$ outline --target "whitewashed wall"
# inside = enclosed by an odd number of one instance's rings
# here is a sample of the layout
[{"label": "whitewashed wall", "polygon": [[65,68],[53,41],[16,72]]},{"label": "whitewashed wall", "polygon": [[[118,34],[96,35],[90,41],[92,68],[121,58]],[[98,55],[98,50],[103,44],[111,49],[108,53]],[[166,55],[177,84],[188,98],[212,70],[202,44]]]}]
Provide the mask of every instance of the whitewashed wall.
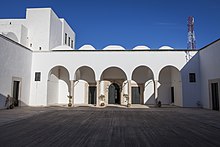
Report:
[{"label": "whitewashed wall", "polygon": [[30,48],[35,51],[39,51],[41,46],[41,48],[42,51],[47,51],[49,48],[49,43],[50,19],[51,19],[50,17],[51,9],[49,8],[36,9],[30,8],[32,9],[27,9],[26,16],[28,30],[29,44],[32,44],[32,48],[31,46]]},{"label": "whitewashed wall", "polygon": [[5,97],[9,94],[11,97],[12,95],[12,79],[13,77],[18,78],[21,80],[20,95],[19,99],[22,105],[29,105],[30,83],[32,56],[32,52],[29,50],[6,38],[1,35],[0,36],[0,108],[4,108],[5,101]]},{"label": "whitewashed wall", "polygon": [[217,40],[217,41],[211,44],[199,52],[200,64],[201,82],[201,92],[202,104],[204,108],[212,108],[210,107],[209,92],[209,88],[208,81],[211,80],[219,79],[220,77],[220,56],[219,58],[220,52],[220,40]]},{"label": "whitewashed wall", "polygon": [[[197,52],[194,56],[193,55],[187,64],[181,69],[182,83],[184,84],[182,85],[183,101],[183,105],[190,107],[201,107],[197,104],[201,103],[201,89],[200,89],[202,78],[200,78],[200,73],[201,75],[199,63],[200,61],[199,56],[199,52]],[[196,82],[194,83],[189,82],[189,73],[195,73],[196,75]]]},{"label": "whitewashed wall", "polygon": [[144,96],[144,104],[155,104],[155,100],[154,89],[154,81],[153,80],[149,80],[145,83]]},{"label": "whitewashed wall", "polygon": [[85,104],[85,99],[87,98],[88,88],[87,82],[83,80],[80,80],[75,83],[75,87],[74,92],[75,90],[74,95],[74,104]]},{"label": "whitewashed wall", "polygon": [[[95,74],[96,80],[100,80],[100,77],[103,71],[109,67],[118,67],[124,71],[130,81],[132,76],[132,71],[137,67],[141,65],[145,65],[149,67],[153,71],[155,79],[157,79],[159,75],[160,70],[164,67],[170,65],[174,66],[181,71],[184,67],[187,62],[185,57],[186,53],[183,51],[74,51],[70,52],[60,51],[54,52],[33,52],[32,79],[34,78],[34,72],[39,71],[42,73],[42,81],[39,82],[31,81],[31,94],[30,99],[31,105],[46,105],[47,97],[47,76],[49,71],[54,67],[58,65],[64,66],[68,71],[70,75],[70,80],[74,80],[74,74],[78,68],[82,66],[86,66],[90,67],[94,70]],[[190,53],[192,57],[198,52],[196,51],[191,51]],[[189,94],[187,94],[187,99],[193,99],[193,97]],[[195,106],[194,101],[191,105],[190,102],[186,104],[191,106]],[[188,69],[184,72],[187,74]],[[188,84],[183,82],[182,85]],[[185,96],[182,98],[185,99]]]},{"label": "whitewashed wall", "polygon": [[28,43],[28,38],[27,33],[28,35],[28,30],[26,26],[26,20],[24,19],[0,19],[0,34],[1,34],[27,47]]},{"label": "whitewashed wall", "polygon": [[[62,45],[65,45],[65,33],[67,34],[67,44],[66,45],[68,45],[68,38],[69,36],[72,41],[73,39],[73,49],[75,49],[75,34],[73,30],[64,19],[60,19],[60,20],[62,23]],[[71,47],[71,43],[70,41],[70,45]]]},{"label": "whitewashed wall", "polygon": [[62,43],[62,23],[55,13],[51,10],[50,11],[50,23],[49,38],[49,49],[51,49],[61,45]]}]

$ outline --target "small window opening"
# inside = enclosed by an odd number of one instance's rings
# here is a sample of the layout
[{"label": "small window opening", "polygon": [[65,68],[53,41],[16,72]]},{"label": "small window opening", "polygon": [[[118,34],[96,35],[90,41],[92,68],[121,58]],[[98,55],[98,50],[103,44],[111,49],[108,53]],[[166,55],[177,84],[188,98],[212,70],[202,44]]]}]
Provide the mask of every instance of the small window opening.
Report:
[{"label": "small window opening", "polygon": [[68,46],[70,46],[70,40],[71,40],[69,36],[68,41]]},{"label": "small window opening", "polygon": [[35,81],[40,81],[41,79],[41,72],[35,72]]},{"label": "small window opening", "polygon": [[189,73],[189,82],[194,83],[196,82],[196,74],[194,73]]},{"label": "small window opening", "polygon": [[71,40],[71,48],[73,48],[73,40]]},{"label": "small window opening", "polygon": [[65,44],[67,44],[67,33],[65,33]]}]

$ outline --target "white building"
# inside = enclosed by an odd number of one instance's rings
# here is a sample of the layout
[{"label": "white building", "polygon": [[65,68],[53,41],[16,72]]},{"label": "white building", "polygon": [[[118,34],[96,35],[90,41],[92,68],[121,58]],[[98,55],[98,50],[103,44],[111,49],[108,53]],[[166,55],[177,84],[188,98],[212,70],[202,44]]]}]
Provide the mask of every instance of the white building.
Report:
[{"label": "white building", "polygon": [[165,104],[171,104],[183,107],[196,107],[201,106],[205,108],[219,110],[219,98],[220,70],[219,66],[220,60],[218,57],[220,54],[220,39],[197,51],[181,50],[176,50],[168,46],[163,46],[157,50],[151,50],[146,46],[138,46],[131,50],[127,50],[120,46],[114,45],[107,46],[102,50],[96,50],[92,45],[84,45],[79,49],[75,49],[75,34],[71,28],[64,19],[60,19],[50,8],[33,8],[27,10],[26,19],[0,19],[0,26],[0,108],[4,108],[5,100],[8,94],[18,99],[20,106],[28,105],[31,106],[42,106],[62,104],[68,104],[68,100],[67,95],[72,96],[72,104],[95,104],[100,105],[101,103],[126,105],[129,104],[155,104],[158,100]]}]

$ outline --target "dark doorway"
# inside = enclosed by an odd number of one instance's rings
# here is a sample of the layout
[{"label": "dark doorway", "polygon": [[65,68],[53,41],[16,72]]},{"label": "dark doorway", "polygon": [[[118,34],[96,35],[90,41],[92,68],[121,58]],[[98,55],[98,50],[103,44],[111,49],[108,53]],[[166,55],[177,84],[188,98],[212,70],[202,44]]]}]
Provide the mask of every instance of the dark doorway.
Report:
[{"label": "dark doorway", "polygon": [[96,86],[89,86],[89,91],[88,100],[88,104],[96,104]]},{"label": "dark doorway", "polygon": [[174,103],[174,87],[171,87],[171,103]]},{"label": "dark doorway", "polygon": [[141,100],[140,102],[140,87],[132,87],[132,104],[140,104]]},{"label": "dark doorway", "polygon": [[211,93],[212,97],[212,109],[215,110],[219,111],[219,96],[218,87],[218,83],[211,83],[211,91],[212,95]]},{"label": "dark doorway", "polygon": [[114,83],[109,86],[108,101],[109,104],[120,104],[120,88],[118,84]]},{"label": "dark doorway", "polygon": [[20,81],[14,81],[13,84],[13,98],[15,98],[14,106],[18,106],[19,102],[18,104],[19,100],[18,102],[19,94],[19,87]]}]

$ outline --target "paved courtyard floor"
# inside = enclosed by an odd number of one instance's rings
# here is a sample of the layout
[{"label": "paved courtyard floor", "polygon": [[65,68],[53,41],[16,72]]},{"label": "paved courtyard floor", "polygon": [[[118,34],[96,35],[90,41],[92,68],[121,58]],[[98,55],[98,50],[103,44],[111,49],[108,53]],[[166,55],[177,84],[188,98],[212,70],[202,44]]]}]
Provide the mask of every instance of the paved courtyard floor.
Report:
[{"label": "paved courtyard floor", "polygon": [[185,147],[189,146],[196,147],[220,147],[220,112],[202,109],[182,108],[129,108],[112,107],[101,108],[89,107],[76,107],[72,108],[60,107],[26,107],[9,110],[0,110],[0,146],[68,146],[79,147],[87,146],[102,147],[109,146],[113,147],[122,146],[166,147],[176,147],[181,146]]}]

